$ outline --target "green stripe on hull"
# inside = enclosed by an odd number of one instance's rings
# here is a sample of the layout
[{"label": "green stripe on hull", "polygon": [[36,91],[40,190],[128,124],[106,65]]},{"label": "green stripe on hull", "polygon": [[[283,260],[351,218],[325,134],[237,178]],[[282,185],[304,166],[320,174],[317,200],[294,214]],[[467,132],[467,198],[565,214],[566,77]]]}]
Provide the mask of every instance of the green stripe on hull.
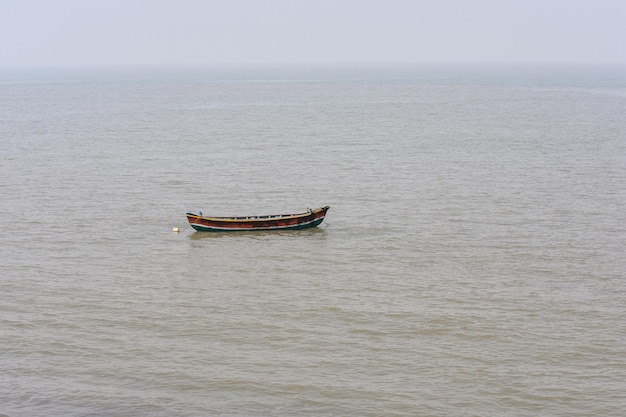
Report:
[{"label": "green stripe on hull", "polygon": [[284,230],[298,230],[315,227],[322,223],[325,218],[321,218],[309,223],[292,225],[290,226],[267,228],[262,227],[256,228],[215,228],[207,227],[195,224],[191,224],[191,227],[197,231],[204,232],[235,232],[242,231],[240,232],[261,231]]}]

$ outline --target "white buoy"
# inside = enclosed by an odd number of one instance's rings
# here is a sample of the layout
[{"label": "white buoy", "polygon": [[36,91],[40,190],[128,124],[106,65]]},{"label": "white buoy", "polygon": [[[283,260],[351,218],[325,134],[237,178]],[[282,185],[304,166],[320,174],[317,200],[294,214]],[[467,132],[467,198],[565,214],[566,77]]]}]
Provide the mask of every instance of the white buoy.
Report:
[{"label": "white buoy", "polygon": [[177,233],[180,231],[178,227],[174,227],[172,230],[172,232]]}]

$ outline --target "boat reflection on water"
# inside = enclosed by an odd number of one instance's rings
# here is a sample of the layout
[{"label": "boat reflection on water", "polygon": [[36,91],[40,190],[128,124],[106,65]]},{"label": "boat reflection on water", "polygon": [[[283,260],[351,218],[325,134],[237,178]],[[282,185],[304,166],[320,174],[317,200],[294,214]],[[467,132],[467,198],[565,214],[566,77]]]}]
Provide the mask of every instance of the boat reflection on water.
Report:
[{"label": "boat reflection on water", "polygon": [[215,232],[210,233],[195,231],[189,234],[189,239],[194,240],[213,239],[242,238],[250,238],[254,239],[258,238],[279,237],[290,238],[304,236],[312,236],[321,237],[325,236],[327,232],[325,227],[317,227],[313,228],[303,229],[279,230],[251,231],[242,231],[235,233],[221,232],[223,233]]}]

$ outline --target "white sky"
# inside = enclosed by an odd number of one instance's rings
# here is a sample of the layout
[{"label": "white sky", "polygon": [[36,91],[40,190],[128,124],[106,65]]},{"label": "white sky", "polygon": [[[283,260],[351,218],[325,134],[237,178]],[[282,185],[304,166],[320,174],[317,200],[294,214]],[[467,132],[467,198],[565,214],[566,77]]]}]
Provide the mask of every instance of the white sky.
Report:
[{"label": "white sky", "polygon": [[540,62],[551,63],[626,63],[626,0],[203,0],[0,0],[0,67],[27,66],[178,65],[388,63]]}]

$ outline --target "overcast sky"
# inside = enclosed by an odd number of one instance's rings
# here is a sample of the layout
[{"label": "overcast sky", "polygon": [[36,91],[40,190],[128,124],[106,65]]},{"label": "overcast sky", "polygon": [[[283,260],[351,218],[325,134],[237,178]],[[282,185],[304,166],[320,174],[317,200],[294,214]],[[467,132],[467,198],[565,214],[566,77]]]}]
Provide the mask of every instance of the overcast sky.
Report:
[{"label": "overcast sky", "polygon": [[545,62],[626,63],[626,0],[220,0],[0,0],[0,67],[24,66],[181,65],[382,63]]}]

